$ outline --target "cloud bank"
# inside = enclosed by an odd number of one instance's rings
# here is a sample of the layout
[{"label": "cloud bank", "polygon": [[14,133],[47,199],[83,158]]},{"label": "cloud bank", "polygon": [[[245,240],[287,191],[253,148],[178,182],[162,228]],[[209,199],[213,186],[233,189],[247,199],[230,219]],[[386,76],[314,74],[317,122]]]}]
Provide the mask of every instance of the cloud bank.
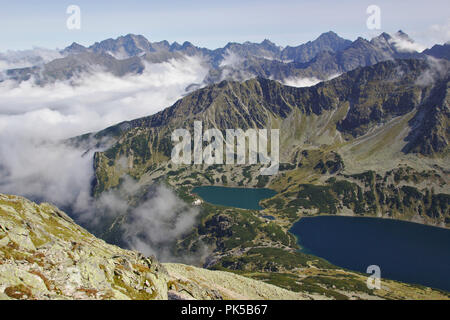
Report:
[{"label": "cloud bank", "polygon": [[[197,57],[185,58],[157,64],[148,64],[142,75],[134,75],[118,78],[110,74],[102,72],[81,75],[73,85],[65,82],[58,82],[41,87],[34,84],[32,80],[19,83],[9,80],[0,83],[0,192],[25,196],[34,200],[51,202],[62,208],[70,208],[76,219],[84,219],[84,226],[95,225],[96,221],[86,219],[94,217],[97,209],[105,210],[109,208],[105,204],[108,200],[115,204],[113,214],[122,214],[129,209],[125,199],[111,195],[97,203],[90,197],[90,185],[93,174],[92,163],[94,149],[86,154],[81,150],[61,144],[61,140],[88,132],[96,131],[119,122],[153,114],[172,104],[187,93],[186,88],[193,83],[201,83],[208,71],[202,59]],[[132,210],[123,231],[124,239],[131,249],[140,249],[146,253],[155,253],[169,257],[165,245],[193,225],[195,213],[187,207],[169,190],[162,188],[154,192],[147,202]],[[187,213],[177,218],[173,213],[182,211]],[[168,223],[170,219],[174,220],[170,228]]]}]

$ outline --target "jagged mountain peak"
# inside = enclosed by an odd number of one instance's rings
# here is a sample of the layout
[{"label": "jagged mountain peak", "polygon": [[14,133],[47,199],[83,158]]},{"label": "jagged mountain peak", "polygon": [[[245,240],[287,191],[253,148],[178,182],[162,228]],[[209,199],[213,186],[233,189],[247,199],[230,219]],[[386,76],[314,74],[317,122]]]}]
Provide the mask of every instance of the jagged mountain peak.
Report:
[{"label": "jagged mountain peak", "polygon": [[261,45],[268,47],[279,47],[276,44],[268,39],[264,39],[261,43]]},{"label": "jagged mountain peak", "polygon": [[344,50],[350,46],[352,42],[349,40],[342,38],[332,31],[327,32],[322,34],[314,40],[298,46],[294,47],[288,46],[284,48],[281,55],[282,59],[293,60],[299,62],[306,62],[310,61],[322,52],[328,51],[329,52],[336,52]]},{"label": "jagged mountain peak", "polygon": [[358,37],[354,42],[353,41],[349,47],[351,49],[355,49],[360,50],[362,54],[367,53],[369,53],[374,50],[372,49],[374,48],[373,44],[366,39],[361,37]]},{"label": "jagged mountain peak", "polygon": [[85,50],[86,46],[85,48],[84,46],[77,43],[78,42],[74,42],[69,46],[66,48],[73,48],[71,49],[78,48],[84,48]]},{"label": "jagged mountain peak", "polygon": [[60,53],[64,55],[71,54],[76,54],[84,52],[88,50],[86,47],[75,42],[74,41],[71,45],[60,51]]},{"label": "jagged mountain peak", "polygon": [[182,45],[175,41],[176,42],[173,42],[170,46],[170,50],[180,50],[182,47]]},{"label": "jagged mountain peak", "polygon": [[358,37],[353,43],[354,44],[358,44],[363,43],[365,44],[370,42],[366,39],[362,37]]},{"label": "jagged mountain peak", "polygon": [[401,30],[400,30],[393,34],[392,39],[393,42],[398,41],[405,41],[411,43],[415,43],[415,41],[407,34]]},{"label": "jagged mountain peak", "polygon": [[149,51],[153,51],[151,44],[144,36],[140,35],[131,34],[127,34],[127,35],[119,37],[115,39],[110,38],[94,44],[88,48],[94,52],[107,52],[120,59],[126,58],[142,54],[144,52]]},{"label": "jagged mountain peak", "polygon": [[191,42],[187,41],[186,41],[184,42],[183,43],[181,47],[184,48],[182,49],[190,47],[194,47],[194,46]]},{"label": "jagged mountain peak", "polygon": [[330,31],[322,33],[316,40],[323,39],[342,39],[338,34],[333,31],[330,30]]},{"label": "jagged mountain peak", "polygon": [[422,53],[435,58],[441,59],[445,59],[450,60],[450,42],[448,42],[442,45],[437,44],[430,48],[423,51]]},{"label": "jagged mountain peak", "polygon": [[384,41],[388,41],[392,39],[392,36],[389,34],[385,32],[382,33],[378,36],[371,39],[371,42],[378,40]]},{"label": "jagged mountain peak", "polygon": [[408,34],[407,34],[401,30],[398,30],[395,34],[395,36],[402,37],[400,38],[411,40],[411,39]]}]

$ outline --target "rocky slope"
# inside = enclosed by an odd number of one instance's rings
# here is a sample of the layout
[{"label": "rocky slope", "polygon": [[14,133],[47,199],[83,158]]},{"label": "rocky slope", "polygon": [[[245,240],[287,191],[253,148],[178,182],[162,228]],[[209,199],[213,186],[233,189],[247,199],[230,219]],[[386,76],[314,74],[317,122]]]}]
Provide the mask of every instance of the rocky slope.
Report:
[{"label": "rocky slope", "polygon": [[[85,230],[74,223],[66,214],[50,204],[44,203],[39,205],[20,197],[0,194],[0,299],[146,299],[313,299],[326,299],[333,298],[325,290],[321,293],[295,292],[280,288],[270,284],[227,272],[206,270],[199,268],[178,264],[161,264],[153,257],[145,257],[140,253],[119,248],[96,238]],[[339,297],[374,299],[384,298],[446,299],[450,297],[442,292],[420,287],[415,288],[392,281],[386,281],[381,290],[376,293],[361,289],[341,290]],[[343,275],[360,277],[360,284],[364,283],[365,277],[340,270],[334,272]]]}]

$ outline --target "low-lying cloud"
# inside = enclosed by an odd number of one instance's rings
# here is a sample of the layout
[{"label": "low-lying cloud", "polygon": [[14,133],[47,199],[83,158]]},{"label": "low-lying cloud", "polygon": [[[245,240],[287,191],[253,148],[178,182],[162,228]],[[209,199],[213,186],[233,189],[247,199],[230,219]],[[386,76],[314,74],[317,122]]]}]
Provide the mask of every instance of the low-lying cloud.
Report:
[{"label": "low-lying cloud", "polygon": [[240,56],[240,55],[229,49],[227,49],[224,54],[222,59],[219,65],[219,67],[227,67],[236,68],[240,66],[244,61],[244,58]]},{"label": "low-lying cloud", "polygon": [[149,64],[142,75],[131,75],[120,78],[104,72],[86,74],[77,79],[73,85],[61,81],[41,87],[34,84],[32,80],[20,83],[10,80],[0,83],[0,133],[9,130],[15,131],[19,127],[27,131],[32,130],[34,134],[48,138],[57,139],[65,138],[91,131],[99,130],[119,122],[155,113],[170,105],[185,94],[186,87],[193,83],[201,83],[208,71],[200,58],[192,57],[186,57],[185,59],[175,60],[158,64]]},{"label": "low-lying cloud", "polygon": [[30,50],[23,50],[15,51],[11,50],[4,53],[0,53],[0,72],[10,69],[19,68],[24,68],[34,66],[38,66],[58,58],[62,58],[62,56],[58,50],[49,49],[36,47]]},{"label": "low-lying cloud", "polygon": [[450,64],[445,60],[441,60],[427,55],[426,59],[428,67],[425,71],[421,73],[419,77],[416,79],[415,84],[421,86],[426,86],[433,85],[437,81],[444,79],[449,73]]},{"label": "low-lying cloud", "polygon": [[[204,256],[207,251],[205,246],[193,253],[174,254],[172,249],[177,240],[191,231],[199,212],[199,208],[186,203],[179,198],[173,190],[163,184],[157,184],[150,186],[143,186],[130,177],[124,176],[120,187],[103,192],[98,199],[81,202],[86,206],[77,208],[79,222],[84,225],[89,225],[92,231],[100,230],[107,238],[120,232],[120,243],[126,247],[141,252],[146,255],[155,255],[162,261],[198,263]],[[130,205],[129,199],[133,198],[140,193],[145,194],[137,204]],[[114,229],[105,230],[105,223],[109,228],[112,224]]]},{"label": "low-lying cloud", "polygon": [[420,52],[424,51],[427,47],[419,43],[418,43],[406,38],[401,38],[403,37],[396,35],[398,34],[393,34],[391,39],[390,40],[391,44],[393,44],[397,51],[402,52],[406,52],[410,53],[415,52]]},{"label": "low-lying cloud", "polygon": [[[185,88],[194,83],[201,84],[208,71],[202,59],[197,57],[187,57],[162,63],[147,65],[143,74],[119,78],[104,72],[81,75],[76,81],[75,85],[60,81],[43,86],[34,85],[33,79],[19,83],[9,80],[0,83],[0,192],[5,193],[22,195],[38,201],[49,201],[63,208],[70,208],[75,215],[75,219],[84,219],[84,225],[95,224],[95,220],[89,221],[85,219],[95,217],[94,210],[96,204],[90,195],[90,186],[93,175],[92,162],[94,149],[85,155],[85,151],[60,143],[65,139],[85,133],[99,130],[122,121],[153,114],[172,104],[187,93]],[[164,237],[171,238],[179,235],[192,225],[195,214],[188,209],[186,215],[176,219],[169,213],[188,208],[182,206],[182,202],[169,190],[162,188],[141,206],[132,211],[130,224],[124,225],[124,238],[131,249],[140,249],[147,253],[164,254],[167,259]],[[127,203],[122,199],[115,199],[116,208],[127,210]],[[166,217],[175,219],[174,229],[165,228]],[[146,230],[143,226],[148,227],[150,234],[145,235]],[[117,202],[121,202],[123,206],[117,206]],[[157,230],[164,231],[157,234]],[[111,202],[113,197],[109,195]]]},{"label": "low-lying cloud", "polygon": [[314,77],[310,78],[300,77],[290,77],[285,79],[284,78],[283,84],[294,87],[308,87],[313,86],[321,82],[321,80]]}]

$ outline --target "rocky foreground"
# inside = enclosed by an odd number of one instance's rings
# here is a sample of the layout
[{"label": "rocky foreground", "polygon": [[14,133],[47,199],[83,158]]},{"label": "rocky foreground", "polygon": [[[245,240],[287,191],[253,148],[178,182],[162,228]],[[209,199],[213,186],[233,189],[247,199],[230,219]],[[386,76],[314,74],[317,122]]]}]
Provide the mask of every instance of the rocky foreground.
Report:
[{"label": "rocky foreground", "polygon": [[[303,292],[294,292],[266,283],[227,272],[209,270],[178,264],[161,264],[153,257],[146,257],[139,253],[108,244],[94,236],[76,224],[71,218],[54,206],[44,203],[39,205],[21,197],[0,194],[0,299],[197,299],[326,299],[328,296]],[[389,281],[381,291],[386,292],[386,298],[435,299],[449,299],[445,293],[427,288],[420,288]],[[359,296],[352,293],[354,297],[371,299],[381,297],[372,295]]]},{"label": "rocky foreground", "polygon": [[[95,237],[79,226],[66,214],[50,204],[38,205],[23,198],[15,196],[0,195],[0,299],[190,299],[305,299],[311,296],[296,293],[262,282],[225,272],[205,270],[188,266],[174,264],[162,265],[153,257],[146,257],[137,252],[122,249],[116,246],[110,245]],[[189,275],[198,279],[193,281]]]}]

